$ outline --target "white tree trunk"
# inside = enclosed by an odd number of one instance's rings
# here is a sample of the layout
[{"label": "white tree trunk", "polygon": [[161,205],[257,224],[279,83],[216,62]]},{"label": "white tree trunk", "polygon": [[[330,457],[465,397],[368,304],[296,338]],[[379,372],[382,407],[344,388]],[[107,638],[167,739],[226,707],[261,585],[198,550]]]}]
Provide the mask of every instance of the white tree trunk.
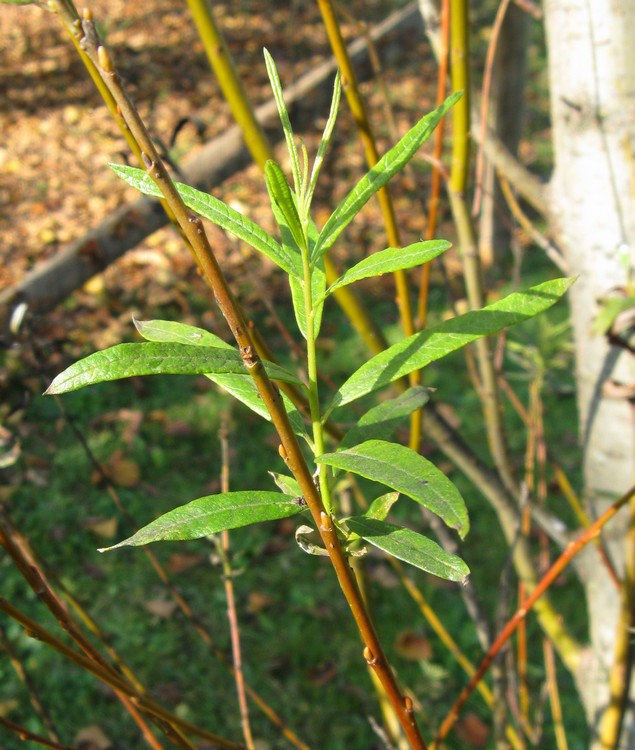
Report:
[{"label": "white tree trunk", "polygon": [[[549,191],[560,240],[572,273],[580,275],[570,295],[575,339],[580,433],[584,454],[585,498],[594,517],[633,484],[635,475],[635,448],[631,406],[626,400],[608,397],[610,383],[631,384],[635,381],[634,359],[630,353],[608,345],[605,337],[592,335],[591,329],[599,308],[598,301],[628,284],[635,261],[635,0],[545,0],[555,167]],[[581,564],[590,620],[591,653],[578,682],[590,725],[596,728],[608,696],[607,676],[611,666],[619,602],[618,594],[592,549]],[[605,538],[619,571],[623,566],[625,515],[611,525]],[[631,715],[623,732],[623,747],[635,748],[635,729]]]}]

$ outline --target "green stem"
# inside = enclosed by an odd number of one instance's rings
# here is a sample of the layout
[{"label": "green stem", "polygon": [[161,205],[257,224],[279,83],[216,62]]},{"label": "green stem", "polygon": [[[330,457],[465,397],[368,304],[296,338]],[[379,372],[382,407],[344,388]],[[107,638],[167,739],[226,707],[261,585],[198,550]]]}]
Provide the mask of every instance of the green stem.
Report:
[{"label": "green stem", "polygon": [[[357,81],[354,69],[331,0],[317,0],[333,53],[341,72],[342,86],[357,127],[364,149],[367,164],[371,169],[379,161],[379,154]],[[415,327],[410,297],[408,274],[401,269],[393,274],[397,296],[397,305],[404,334],[407,338],[415,332]],[[389,247],[401,247],[401,241],[395,211],[387,185],[377,192]],[[418,451],[421,439],[421,412],[415,412],[411,419],[410,446]],[[421,374],[415,371],[409,375],[410,384],[414,386],[421,382]]]},{"label": "green stem", "polygon": [[[319,387],[317,357],[314,329],[314,320],[315,312],[313,308],[311,291],[312,283],[312,273],[308,255],[308,250],[303,255],[305,320],[307,321],[306,342],[309,403],[312,427],[314,448],[314,453],[317,457],[325,452],[324,437],[324,431],[319,399]],[[320,492],[327,514],[332,514],[332,503],[328,481],[327,467],[320,464],[319,469]]]},{"label": "green stem", "polygon": [[206,236],[202,221],[186,208],[138,113],[125,93],[106,49],[100,45],[95,27],[90,17],[85,17],[83,24],[85,35],[82,40],[86,52],[97,65],[104,80],[117,102],[128,125],[142,147],[148,174],[155,182],[170,205],[181,227],[190,241],[194,255],[206,282],[213,292],[217,303],[237,343],[245,365],[270,415],[281,442],[280,453],[298,483],[327,550],[343,594],[347,600],[365,646],[364,657],[379,678],[398,716],[402,728],[414,750],[425,750],[426,746],[420,734],[415,720],[412,701],[402,695],[364,603],[330,517],[327,513],[287,414],[279,390],[269,379],[258,355],[245,318],[229,287]]}]

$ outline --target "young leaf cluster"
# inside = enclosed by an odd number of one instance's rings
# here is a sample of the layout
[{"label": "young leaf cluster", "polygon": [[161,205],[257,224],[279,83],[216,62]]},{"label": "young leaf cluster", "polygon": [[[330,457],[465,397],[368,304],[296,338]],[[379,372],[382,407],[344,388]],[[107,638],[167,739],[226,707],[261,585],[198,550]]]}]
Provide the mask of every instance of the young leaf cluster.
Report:
[{"label": "young leaf cluster", "polygon": [[[473,311],[406,338],[362,365],[326,403],[319,389],[318,341],[324,305],[335,291],[363,279],[414,267],[432,260],[450,246],[443,240],[417,242],[403,248],[387,248],[358,262],[327,287],[323,257],[367,202],[414,156],[461,93],[453,94],[439,107],[421,119],[350,191],[319,230],[310,216],[313,195],[336,120],[341,87],[336,77],[330,113],[317,154],[311,167],[305,145],[294,136],[273,58],[265,51],[265,60],[285,137],[292,173],[291,184],[278,163],[269,160],[265,168],[265,183],[280,235],[276,238],[215,197],[179,183],[176,187],[188,208],[231,233],[274,262],[287,275],[299,333],[304,339],[306,361],[301,377],[273,362],[262,363],[270,379],[292,384],[304,393],[310,409],[310,425],[285,395],[284,404],[296,433],[305,437],[312,451],[323,502],[345,546],[360,539],[435,576],[461,581],[470,573],[465,563],[419,533],[385,520],[398,495],[425,507],[464,537],[470,526],[462,495],[439,469],[416,452],[393,441],[394,432],[401,421],[428,401],[428,390],[418,387],[369,409],[345,435],[340,444],[327,447],[324,424],[338,408],[387,385],[469,343],[540,313],[563,295],[570,281],[556,280],[511,295],[479,311]],[[265,418],[269,417],[239,350],[207,331],[178,323],[156,320],[134,322],[145,343],[120,344],[81,360],[56,377],[46,393],[61,393],[104,381],[149,374],[204,374],[235,398]],[[231,492],[200,498],[165,514],[114,547],[145,544],[166,539],[191,539],[244,525],[291,516],[305,510],[296,481],[289,477],[274,475],[281,492],[257,491]],[[376,499],[364,514],[339,518],[335,494],[341,472],[349,472],[381,484],[393,491]],[[160,197],[159,188],[144,170],[112,164],[115,173],[146,195]]]}]

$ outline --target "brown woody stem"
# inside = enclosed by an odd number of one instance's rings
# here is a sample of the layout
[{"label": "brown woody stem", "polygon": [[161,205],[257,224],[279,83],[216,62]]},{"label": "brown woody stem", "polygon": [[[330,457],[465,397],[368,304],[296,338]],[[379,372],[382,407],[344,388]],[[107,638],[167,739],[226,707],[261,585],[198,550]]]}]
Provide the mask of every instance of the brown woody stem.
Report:
[{"label": "brown woody stem", "polygon": [[246,321],[224,277],[205,233],[201,219],[188,210],[179,195],[138,113],[126,95],[108,52],[100,43],[92,18],[86,14],[82,24],[84,35],[81,41],[82,47],[97,66],[133,135],[140,145],[148,174],[157,184],[189,242],[203,276],[210,287],[237,343],[245,365],[271,417],[281,442],[281,453],[300,487],[327,550],[343,593],[350,607],[368,653],[372,655],[372,666],[395,708],[402,727],[414,750],[425,750],[426,746],[417,728],[411,704],[402,696],[384,653],[330,519],[325,512],[324,506],[289,420],[277,386],[270,381],[259,358]]}]

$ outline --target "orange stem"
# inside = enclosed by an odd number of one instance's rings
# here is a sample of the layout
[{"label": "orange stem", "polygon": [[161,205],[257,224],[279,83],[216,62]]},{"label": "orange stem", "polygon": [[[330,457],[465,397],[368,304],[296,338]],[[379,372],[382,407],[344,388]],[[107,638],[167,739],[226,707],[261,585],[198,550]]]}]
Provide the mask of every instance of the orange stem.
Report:
[{"label": "orange stem", "polygon": [[635,485],[601,515],[577,540],[569,544],[538,584],[534,590],[527,598],[523,607],[519,608],[503,629],[484,658],[474,676],[463,690],[441,725],[434,742],[430,746],[430,750],[439,746],[440,742],[447,736],[457,719],[460,711],[506,642],[537,601],[553,583],[571,561],[583,548],[600,534],[602,528],[635,494]]}]

